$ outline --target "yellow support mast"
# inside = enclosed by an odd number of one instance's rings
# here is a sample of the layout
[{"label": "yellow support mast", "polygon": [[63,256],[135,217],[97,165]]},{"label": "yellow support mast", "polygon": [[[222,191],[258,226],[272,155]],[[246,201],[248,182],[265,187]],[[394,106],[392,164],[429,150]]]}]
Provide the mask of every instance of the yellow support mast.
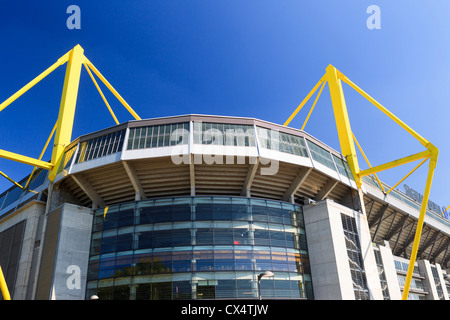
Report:
[{"label": "yellow support mast", "polygon": [[[424,194],[421,205],[420,213],[412,249],[408,271],[402,297],[403,300],[407,300],[415,262],[417,254],[426,211],[434,173],[436,166],[439,152],[437,147],[421,136],[402,121],[373,98],[357,86],[338,70],[334,66],[330,65],[326,68],[326,73],[301,103],[295,110],[284,124],[284,127],[288,125],[310,98],[321,84],[323,85],[327,82],[329,87],[335,120],[342,153],[346,158],[355,181],[358,188],[362,187],[362,177],[373,174],[377,178],[376,173],[396,167],[416,160],[423,159],[421,163],[417,166],[403,178],[399,181],[403,181],[427,160],[430,160],[429,167]],[[396,123],[409,133],[424,146],[426,150],[400,159],[394,160],[378,166],[372,167],[369,162],[352,132],[342,87],[342,82],[346,83],[370,102]],[[355,142],[369,165],[369,169],[363,170],[359,168],[355,145]],[[312,111],[310,111],[305,122],[302,127],[303,129]],[[389,193],[392,189],[385,193],[380,181],[379,184],[385,194]],[[313,109],[317,101],[317,97],[312,108]]]},{"label": "yellow support mast", "polygon": [[[30,89],[63,64],[67,63],[63,88],[57,121],[39,159],[0,149],[0,157],[33,166],[33,173],[36,168],[41,168],[49,171],[49,180],[52,183],[56,177],[58,169],[66,148],[70,144],[72,133],[76,106],[80,77],[82,65],[84,65],[107,107],[113,117],[116,124],[119,123],[111,108],[94,78],[90,70],[94,72],[105,85],[136,120],[141,119],[131,107],[98,70],[84,55],[84,50],[80,45],[76,45],[75,47],[60,58],[52,65],[2,103],[0,105],[0,112],[7,107]],[[54,132],[55,136],[52,152],[51,161],[48,162],[40,160]],[[0,288],[3,295],[4,299],[10,299],[8,289],[2,272],[0,267]],[[25,188],[0,171],[0,175],[6,178],[21,188]],[[28,180],[25,189],[28,185]]]},{"label": "yellow support mast", "polygon": [[71,143],[71,138],[77,98],[81,70],[84,59],[83,50],[81,46],[77,45],[71,50],[67,64],[63,90],[57,123],[51,160],[53,167],[49,174],[50,182],[54,180],[66,146]]},{"label": "yellow support mast", "polygon": [[3,272],[1,266],[0,267],[0,290],[2,294],[3,298],[3,300],[11,300],[10,294],[7,286]]}]

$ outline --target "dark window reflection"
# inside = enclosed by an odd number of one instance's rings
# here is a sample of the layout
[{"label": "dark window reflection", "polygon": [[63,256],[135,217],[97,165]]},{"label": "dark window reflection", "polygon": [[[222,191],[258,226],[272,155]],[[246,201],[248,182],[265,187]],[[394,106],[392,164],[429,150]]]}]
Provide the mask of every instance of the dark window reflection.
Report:
[{"label": "dark window reflection", "polygon": [[[88,294],[97,294],[103,299],[159,300],[184,299],[259,298],[255,280],[258,274],[267,270],[273,271],[279,278],[264,278],[261,282],[261,295],[268,298],[312,298],[312,286],[309,279],[310,270],[301,207],[286,203],[256,199],[224,197],[182,197],[150,200],[111,206],[105,216],[102,208],[95,213],[88,276]],[[192,277],[193,273],[202,275],[201,280]]]}]

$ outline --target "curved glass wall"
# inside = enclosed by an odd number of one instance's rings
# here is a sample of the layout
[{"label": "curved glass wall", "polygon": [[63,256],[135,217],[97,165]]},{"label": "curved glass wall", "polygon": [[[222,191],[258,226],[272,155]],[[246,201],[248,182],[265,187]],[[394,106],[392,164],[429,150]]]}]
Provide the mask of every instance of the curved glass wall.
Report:
[{"label": "curved glass wall", "polygon": [[96,294],[102,299],[188,299],[245,298],[258,299],[258,275],[267,270],[273,271],[275,277],[261,279],[260,288],[262,298],[300,299],[313,298],[302,211],[300,206],[277,201],[235,197],[202,197],[198,196],[156,199],[123,204],[109,207],[105,215],[104,209],[95,211],[88,276],[87,297]]}]

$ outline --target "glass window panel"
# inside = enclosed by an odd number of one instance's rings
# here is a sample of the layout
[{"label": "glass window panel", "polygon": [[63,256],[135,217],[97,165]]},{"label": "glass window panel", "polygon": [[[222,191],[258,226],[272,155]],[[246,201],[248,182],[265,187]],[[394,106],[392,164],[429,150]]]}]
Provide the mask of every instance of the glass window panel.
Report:
[{"label": "glass window panel", "polygon": [[[149,126],[130,129],[129,140],[127,145],[129,149],[136,149],[151,148],[164,147],[172,145],[184,144],[188,144],[189,128],[189,122],[183,123]],[[178,129],[180,131],[174,131]]]},{"label": "glass window panel", "polygon": [[137,275],[146,275],[151,274],[152,270],[152,261],[153,257],[151,252],[144,254],[135,254],[134,257],[134,274]]},{"label": "glass window panel", "polygon": [[253,285],[253,281],[249,279],[241,280],[237,279],[236,282],[237,297],[240,298],[251,298],[255,297],[254,287]]},{"label": "glass window panel", "polygon": [[196,232],[196,244],[199,245],[212,245],[214,240],[213,241],[214,237],[213,229],[207,228],[198,228]]},{"label": "glass window panel", "polygon": [[255,146],[253,126],[249,125],[228,124],[216,123],[201,123],[194,122],[194,144],[211,144],[218,145],[241,146]]},{"label": "glass window panel", "polygon": [[236,270],[253,270],[254,268],[253,258],[252,251],[250,250],[235,250],[235,266]]},{"label": "glass window panel", "polygon": [[195,210],[196,220],[213,220],[213,204],[211,203],[197,203]]},{"label": "glass window panel", "polygon": [[[265,277],[261,279],[260,284],[261,297],[263,298],[266,297],[273,297],[275,296],[274,281],[272,278],[269,278]],[[269,269],[264,269],[267,270],[271,270]]]},{"label": "glass window panel", "polygon": [[221,245],[229,245],[233,244],[233,229],[223,228],[218,228],[214,229],[214,244]]},{"label": "glass window panel", "polygon": [[190,229],[175,229],[177,230],[172,230],[172,237],[173,237],[172,241],[173,241],[172,245],[175,246],[184,246],[191,245],[191,233]]},{"label": "glass window panel", "polygon": [[236,228],[233,230],[234,236],[233,244],[236,245],[247,245],[251,244],[251,234],[249,228]]},{"label": "glass window panel", "polygon": [[209,250],[203,250],[199,251],[194,251],[194,258],[196,267],[196,271],[213,271],[214,269],[214,258],[213,251]]},{"label": "glass window panel", "polygon": [[172,271],[172,253],[170,252],[156,252],[153,254],[152,267],[152,274],[160,274],[171,273]]},{"label": "glass window panel", "polygon": [[216,292],[216,298],[235,298],[236,296],[236,281],[234,280],[219,280],[217,281]]},{"label": "glass window panel", "polygon": [[258,229],[254,231],[254,244],[258,246],[270,246],[270,234],[269,230],[260,230]]},{"label": "glass window panel", "polygon": [[172,284],[172,299],[174,300],[178,300],[191,299],[192,293],[191,295],[192,289],[191,282],[187,281],[174,281]]},{"label": "glass window panel", "polygon": [[119,235],[117,236],[117,240],[116,251],[122,251],[131,250],[132,248],[132,244],[133,238],[132,234],[125,234],[123,235]]},{"label": "glass window panel", "polygon": [[[81,143],[76,159],[76,163],[80,163],[101,157],[118,152],[122,150],[123,142],[123,136],[126,130],[120,130],[122,131],[115,132],[99,137],[86,141]],[[135,132],[131,133],[131,129],[130,131],[131,140],[132,138],[133,140]],[[114,139],[114,145],[111,149],[110,145]]]},{"label": "glass window panel", "polygon": [[[284,280],[263,279],[262,283],[268,280],[272,285],[265,284],[262,295],[270,298],[268,294],[272,289],[273,297],[305,297],[306,282],[288,280],[288,272],[293,274],[297,280],[300,275],[309,276],[310,270],[307,251],[299,251],[298,236],[305,238],[304,230],[290,226],[291,217],[302,221],[301,208],[292,204],[274,201],[227,197],[178,197],[161,199],[140,201],[135,203],[111,206],[104,220],[102,210],[95,210],[94,215],[94,226],[100,230],[93,233],[92,238],[88,277],[94,291],[98,286],[92,281],[98,279],[115,279],[110,283],[102,286],[121,286],[125,284],[122,280],[135,283],[153,281],[151,277],[141,277],[147,275],[160,275],[165,277],[173,273],[189,279],[189,272],[210,272],[211,278],[196,282],[184,281],[171,282],[170,299],[189,299],[193,289],[198,298],[214,297],[233,298],[257,298],[257,288],[252,279],[217,279],[216,275],[226,275],[230,272],[237,271],[260,272],[271,269],[280,276],[287,275]],[[209,215],[207,227],[197,228],[206,222],[190,223],[181,229],[176,229],[184,225],[177,222],[191,221],[191,209],[195,210],[192,214]],[[136,290],[136,298],[149,299],[153,293],[146,287],[139,285]],[[168,223],[152,226],[156,222],[173,222],[177,224]],[[140,214],[135,220],[135,206]],[[350,222],[346,222],[348,229],[354,228]],[[244,216],[246,221],[235,219]],[[152,230],[166,227],[169,230]],[[270,222],[260,222],[268,217]],[[249,216],[248,211],[253,212],[254,217]],[[363,281],[355,276],[355,281]],[[191,251],[192,245],[197,250]],[[214,223],[212,218],[220,221]],[[209,250],[198,250],[207,247]]]},{"label": "glass window panel", "polygon": [[311,152],[311,155],[313,159],[333,170],[336,171],[336,168],[329,152],[316,144],[308,140],[307,141],[308,145]]},{"label": "glass window panel", "polygon": [[153,283],[152,286],[152,300],[170,300],[172,295],[172,283],[170,282],[163,282],[159,283]]},{"label": "glass window panel", "polygon": [[173,206],[173,213],[172,211],[173,217],[173,221],[190,221],[191,219],[191,208],[190,204],[179,204]]},{"label": "glass window panel", "polygon": [[232,212],[231,203],[225,204],[220,204],[216,203],[214,204],[213,205],[213,219],[216,220],[232,220]]},{"label": "glass window panel", "polygon": [[253,206],[252,208],[252,212],[253,220],[256,221],[262,221],[266,222],[269,220],[267,215],[267,211],[265,205],[264,207],[260,206]]}]

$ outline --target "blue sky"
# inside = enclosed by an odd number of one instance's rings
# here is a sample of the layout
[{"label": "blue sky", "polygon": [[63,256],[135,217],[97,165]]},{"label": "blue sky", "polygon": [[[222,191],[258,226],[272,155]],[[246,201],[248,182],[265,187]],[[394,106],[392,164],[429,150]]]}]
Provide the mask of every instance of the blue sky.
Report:
[{"label": "blue sky", "polygon": [[[83,47],[86,55],[142,118],[147,118],[194,113],[253,117],[282,124],[323,74],[327,65],[332,64],[406,123],[440,149],[440,156],[433,183],[430,199],[442,206],[450,205],[450,195],[448,191],[450,148],[448,137],[450,81],[449,0],[422,1],[342,0],[301,1],[297,0],[248,0],[88,1],[10,1],[2,4],[0,14],[1,51],[0,102],[5,100],[77,44]],[[61,67],[0,113],[0,148],[34,157],[38,157],[58,114],[65,68]],[[421,151],[423,147],[394,123],[348,87],[344,87],[352,128],[372,164],[376,165]],[[114,125],[113,120],[84,69],[81,78],[73,137]],[[340,150],[327,86],[305,130],[334,148]],[[31,167],[0,158],[0,169],[18,181],[31,171]],[[67,7],[74,4],[81,9],[81,30],[70,30],[66,27]],[[379,5],[381,12],[381,30],[371,30],[366,27],[368,5]],[[404,182],[422,194],[428,168],[427,164]],[[393,170],[379,174],[382,180],[392,185],[414,167],[416,163]],[[133,119],[109,92],[107,97],[120,122]],[[300,128],[312,102],[292,121],[291,126]],[[2,178],[0,182],[0,191],[10,187],[12,183]],[[361,167],[367,167],[361,157]]]}]

